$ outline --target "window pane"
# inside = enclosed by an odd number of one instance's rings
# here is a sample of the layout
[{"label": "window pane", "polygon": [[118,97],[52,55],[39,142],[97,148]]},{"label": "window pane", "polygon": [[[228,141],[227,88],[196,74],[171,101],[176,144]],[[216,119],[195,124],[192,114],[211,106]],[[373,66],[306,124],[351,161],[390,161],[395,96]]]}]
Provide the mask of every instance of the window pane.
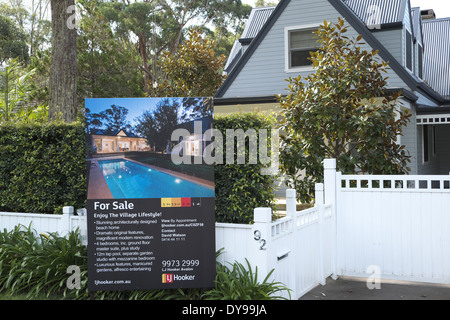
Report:
[{"label": "window pane", "polygon": [[292,31],[290,33],[290,49],[294,49],[311,48],[318,47],[318,44],[317,39],[313,38],[315,37],[314,30],[308,29],[310,30]]},{"label": "window pane", "polygon": [[418,62],[419,74],[419,78],[423,79],[423,49],[420,45],[419,48]]},{"label": "window pane", "polygon": [[292,51],[291,54],[291,67],[309,66],[312,65],[312,61],[307,58],[310,58],[311,56],[310,52],[316,51],[318,50],[301,50],[299,51]]},{"label": "window pane", "polygon": [[412,70],[412,37],[411,35],[407,30],[406,35],[406,58],[407,68],[410,70]]}]

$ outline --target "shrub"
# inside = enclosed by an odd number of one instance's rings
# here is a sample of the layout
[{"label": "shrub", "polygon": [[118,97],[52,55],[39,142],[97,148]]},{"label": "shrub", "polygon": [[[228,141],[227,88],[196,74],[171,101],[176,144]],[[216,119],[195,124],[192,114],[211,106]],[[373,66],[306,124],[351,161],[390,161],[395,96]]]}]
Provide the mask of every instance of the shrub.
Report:
[{"label": "shrub", "polygon": [[290,294],[289,289],[279,282],[268,281],[274,270],[274,269],[268,274],[262,282],[258,282],[258,270],[256,266],[254,272],[248,260],[246,258],[246,267],[242,264],[236,261],[228,267],[226,265],[218,264],[216,276],[216,287],[204,293],[203,298],[207,300],[272,300],[285,299],[281,296],[274,295],[286,290]]},{"label": "shrub", "polygon": [[[89,299],[89,294],[87,287],[87,248],[82,244],[80,235],[78,231],[73,231],[65,237],[60,236],[56,233],[36,235],[32,229],[19,225],[14,230],[0,232],[0,293],[8,295],[22,295],[29,299],[39,299],[43,297],[50,297],[60,299]],[[210,300],[214,299],[249,300],[284,299],[280,296],[275,295],[285,290],[290,292],[284,285],[278,282],[269,281],[272,271],[262,282],[258,282],[258,269],[252,270],[250,263],[246,261],[247,267],[235,261],[230,267],[217,262],[215,288],[172,289],[160,290],[112,291],[95,292],[93,299],[102,299],[159,300]],[[81,282],[79,289],[68,289],[67,284],[68,277],[67,268],[72,265],[79,266]],[[217,255],[221,254],[222,250],[218,250]]]},{"label": "shrub", "polygon": [[[245,223],[251,223],[253,220],[253,210],[257,207],[274,207],[274,185],[275,177],[271,175],[261,175],[261,169],[265,166],[258,161],[257,164],[248,164],[249,154],[249,146],[246,142],[246,164],[230,164],[226,164],[226,147],[223,148],[223,164],[215,164],[215,179],[216,201],[215,208],[217,222]],[[214,127],[221,131],[226,145],[226,129],[241,129],[245,132],[249,129],[259,130],[260,129],[268,129],[268,137],[270,137],[270,131],[276,122],[272,116],[267,116],[255,113],[247,113],[245,114],[233,114],[225,116],[218,116],[214,118]]]},{"label": "shrub", "polygon": [[69,124],[56,122],[42,124],[36,123],[5,123],[0,125],[0,211],[46,213],[61,212],[62,206],[73,206],[79,208],[85,207],[86,196],[85,133],[83,124],[79,123]]},{"label": "shrub", "polygon": [[[70,232],[67,237],[61,237],[57,233],[43,234],[36,236],[33,230],[19,226],[9,232],[5,230],[0,233],[0,292],[12,295],[22,294],[31,299],[38,297],[55,295],[67,298],[84,298],[88,296],[86,286],[87,264],[87,253],[86,246],[82,245],[78,231]],[[69,290],[66,284],[68,278],[67,269],[71,265],[80,266],[81,290]]]}]

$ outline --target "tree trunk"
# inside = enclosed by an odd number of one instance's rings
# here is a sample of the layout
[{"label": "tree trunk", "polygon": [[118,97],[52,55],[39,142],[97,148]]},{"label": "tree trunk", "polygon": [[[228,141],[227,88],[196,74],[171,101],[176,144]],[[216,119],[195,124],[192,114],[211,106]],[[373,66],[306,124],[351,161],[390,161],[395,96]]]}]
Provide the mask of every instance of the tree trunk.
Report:
[{"label": "tree trunk", "polygon": [[56,119],[60,117],[66,122],[72,122],[76,120],[77,114],[77,81],[78,75],[76,41],[76,30],[74,17],[75,11],[69,10],[69,6],[74,6],[74,0],[51,0],[52,36],[52,55],[50,75],[50,85],[49,90],[50,95],[49,116],[50,119]]}]

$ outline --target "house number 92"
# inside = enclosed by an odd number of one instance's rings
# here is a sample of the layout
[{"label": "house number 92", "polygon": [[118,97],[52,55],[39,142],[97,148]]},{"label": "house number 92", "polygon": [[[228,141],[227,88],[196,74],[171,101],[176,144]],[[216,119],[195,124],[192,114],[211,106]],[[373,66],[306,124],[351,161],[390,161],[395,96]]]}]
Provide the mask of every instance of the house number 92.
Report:
[{"label": "house number 92", "polygon": [[261,239],[261,232],[259,230],[255,230],[254,233],[254,239],[260,243],[261,243],[261,245],[259,249],[260,250],[266,250],[265,245],[266,245],[266,241],[265,239]]}]

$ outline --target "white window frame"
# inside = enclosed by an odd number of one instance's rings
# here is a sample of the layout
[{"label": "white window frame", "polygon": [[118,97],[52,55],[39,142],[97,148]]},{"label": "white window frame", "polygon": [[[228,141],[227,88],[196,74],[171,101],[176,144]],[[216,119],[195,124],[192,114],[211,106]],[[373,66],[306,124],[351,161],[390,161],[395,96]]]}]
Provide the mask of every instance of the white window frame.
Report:
[{"label": "white window frame", "polygon": [[289,46],[290,46],[289,36],[290,32],[295,31],[301,31],[311,29],[317,29],[320,27],[320,23],[316,23],[318,24],[312,24],[292,26],[285,27],[284,31],[285,53],[285,72],[287,73],[300,72],[310,72],[314,70],[313,66],[290,67],[290,50]]}]

